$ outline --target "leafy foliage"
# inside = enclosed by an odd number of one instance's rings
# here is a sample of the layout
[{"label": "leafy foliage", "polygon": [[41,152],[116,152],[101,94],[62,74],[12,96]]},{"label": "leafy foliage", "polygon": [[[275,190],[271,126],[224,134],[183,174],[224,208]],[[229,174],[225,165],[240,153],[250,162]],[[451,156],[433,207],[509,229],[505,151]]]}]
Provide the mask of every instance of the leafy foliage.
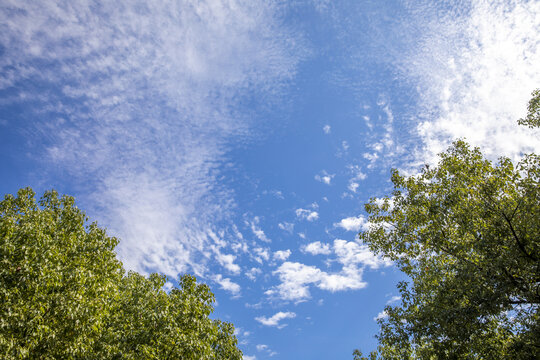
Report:
[{"label": "leafy foliage", "polygon": [[[540,318],[538,311],[540,304],[540,156],[533,154],[525,156],[517,165],[504,156],[495,164],[485,159],[478,148],[473,148],[459,139],[447,152],[441,154],[439,164],[434,168],[425,167],[417,176],[405,177],[394,170],[392,176],[394,190],[391,196],[380,199],[372,199],[366,207],[371,225],[369,230],[360,234],[360,238],[374,251],[392,259],[401,270],[410,277],[410,281],[398,283],[403,302],[398,306],[386,306],[387,317],[378,321],[381,326],[378,350],[365,357],[357,350],[353,353],[355,360],[397,359],[540,359]],[[530,105],[526,124],[532,127],[538,126],[538,106],[540,93],[537,89]]]},{"label": "leafy foliage", "polygon": [[238,348],[233,325],[210,319],[214,297],[207,285],[197,284],[194,277],[187,275],[180,277],[179,286],[168,293],[162,290],[167,278],[156,273],[146,277],[134,272],[125,273],[113,250],[119,241],[109,236],[95,223],[86,226],[88,220],[83,212],[76,207],[72,197],[66,196],[59,198],[56,192],[46,192],[38,204],[32,189],[20,189],[17,196],[7,195],[0,205],[0,357],[7,359],[39,358],[48,359],[242,359],[242,353]]},{"label": "leafy foliage", "polygon": [[540,127],[540,89],[537,89],[532,92],[532,97],[528,105],[528,113],[525,119],[518,119],[518,124],[525,125],[531,128]]}]

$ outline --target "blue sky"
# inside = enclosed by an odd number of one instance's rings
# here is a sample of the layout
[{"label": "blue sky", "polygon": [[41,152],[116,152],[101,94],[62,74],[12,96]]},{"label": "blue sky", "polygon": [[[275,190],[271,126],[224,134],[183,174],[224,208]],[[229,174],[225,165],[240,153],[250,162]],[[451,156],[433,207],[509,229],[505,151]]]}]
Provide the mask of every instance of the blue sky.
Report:
[{"label": "blue sky", "polygon": [[540,84],[540,3],[535,1],[225,1],[0,1],[0,192],[13,194],[19,187],[32,186],[39,194],[50,188],[75,196],[81,208],[121,240],[117,253],[127,268],[146,273],[156,271],[175,277],[188,271],[210,285],[217,298],[215,316],[234,323],[245,359],[350,359],[354,347],[369,351],[376,346],[377,319],[386,304],[399,302],[396,282],[404,278],[388,261],[371,253],[355,235],[369,225],[362,206],[370,198],[390,194],[389,174],[393,167],[412,175],[424,164],[433,162],[455,137],[464,137],[493,159],[503,154],[516,159],[525,152],[540,151],[539,133],[517,127],[515,120],[524,115],[530,92]]}]

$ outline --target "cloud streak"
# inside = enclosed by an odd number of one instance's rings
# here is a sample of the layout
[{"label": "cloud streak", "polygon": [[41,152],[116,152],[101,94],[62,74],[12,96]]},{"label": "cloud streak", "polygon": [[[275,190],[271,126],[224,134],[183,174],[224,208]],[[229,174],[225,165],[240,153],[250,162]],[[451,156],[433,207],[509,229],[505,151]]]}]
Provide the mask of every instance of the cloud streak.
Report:
[{"label": "cloud streak", "polygon": [[294,318],[297,316],[294,312],[279,312],[268,318],[263,316],[257,317],[256,316],[256,321],[257,321],[263,325],[267,326],[276,327],[280,329],[286,326],[286,324],[281,324],[280,322],[285,319]]}]

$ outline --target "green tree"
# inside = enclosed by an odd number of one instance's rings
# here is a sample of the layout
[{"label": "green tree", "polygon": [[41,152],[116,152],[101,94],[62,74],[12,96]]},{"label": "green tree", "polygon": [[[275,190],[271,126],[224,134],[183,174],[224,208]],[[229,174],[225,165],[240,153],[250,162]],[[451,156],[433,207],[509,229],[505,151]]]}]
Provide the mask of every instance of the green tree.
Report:
[{"label": "green tree", "polygon": [[74,198],[67,196],[59,197],[55,191],[48,192],[37,202],[33,191],[28,188],[19,190],[17,196],[8,195],[0,203],[0,358],[5,359],[197,359],[242,359],[242,353],[238,348],[233,325],[210,319],[214,297],[207,285],[197,284],[194,277],[186,275],[179,279],[179,286],[168,293],[162,290],[167,278],[156,273],[146,277],[134,272],[126,274],[114,251],[119,240],[109,236],[95,223],[87,224],[88,220],[84,213],[75,206]]},{"label": "green tree", "polygon": [[[404,177],[394,170],[391,179],[395,187],[392,195],[381,199],[372,199],[366,207],[371,225],[369,230],[360,234],[360,239],[377,253],[390,258],[411,279],[397,284],[402,298],[401,305],[385,307],[387,317],[380,320],[379,345],[377,351],[370,354],[371,359],[540,359],[540,320],[538,312],[540,299],[540,156],[529,154],[516,164],[504,157],[494,164],[484,158],[478,148],[473,148],[459,139],[440,158],[438,165],[432,168],[425,167],[417,176]],[[536,90],[530,103],[528,118],[519,122],[533,127],[538,126],[538,108],[540,92]],[[353,354],[356,360],[369,359],[356,349]]]},{"label": "green tree", "polygon": [[528,112],[527,116],[523,119],[519,119],[518,122],[519,124],[527,126],[531,128],[540,127],[540,89],[537,89],[532,92],[532,97],[528,105]]}]

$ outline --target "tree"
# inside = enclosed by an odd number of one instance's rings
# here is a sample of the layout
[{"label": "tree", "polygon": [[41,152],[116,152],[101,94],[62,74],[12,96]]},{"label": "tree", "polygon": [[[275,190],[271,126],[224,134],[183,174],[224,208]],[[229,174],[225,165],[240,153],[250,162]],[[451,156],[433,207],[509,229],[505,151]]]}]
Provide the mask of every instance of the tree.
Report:
[{"label": "tree", "polygon": [[84,213],[75,206],[74,198],[67,196],[59,197],[55,191],[46,192],[38,203],[32,190],[28,188],[19,190],[17,196],[7,195],[0,203],[0,357],[4,359],[24,359],[29,358],[54,359],[242,359],[242,353],[238,348],[233,325],[210,319],[214,297],[207,285],[197,284],[194,277],[185,274],[179,280],[179,286],[168,293],[162,290],[167,278],[156,273],[146,277],[134,272],[126,274],[114,251],[119,240],[109,236],[95,223],[87,224],[88,220]]},{"label": "tree", "polygon": [[528,113],[525,119],[519,119],[518,122],[521,125],[525,125],[531,128],[540,127],[540,89],[537,89],[532,92],[532,98],[528,105]]},{"label": "tree", "polygon": [[[457,140],[440,158],[438,165],[433,168],[426,167],[416,176],[404,177],[394,170],[391,179],[395,187],[392,195],[381,199],[372,199],[366,206],[371,227],[360,235],[360,239],[374,251],[390,258],[411,279],[397,284],[402,298],[401,305],[385,307],[386,318],[380,320],[379,345],[377,351],[370,354],[371,359],[540,359],[540,318],[538,311],[540,302],[540,156],[529,154],[516,164],[502,156],[496,164],[485,159],[478,148],[472,148],[462,140]],[[536,90],[530,103],[528,117],[519,121],[531,127],[539,127],[538,117],[540,91]],[[366,359],[359,350],[352,353],[357,360]]]}]

